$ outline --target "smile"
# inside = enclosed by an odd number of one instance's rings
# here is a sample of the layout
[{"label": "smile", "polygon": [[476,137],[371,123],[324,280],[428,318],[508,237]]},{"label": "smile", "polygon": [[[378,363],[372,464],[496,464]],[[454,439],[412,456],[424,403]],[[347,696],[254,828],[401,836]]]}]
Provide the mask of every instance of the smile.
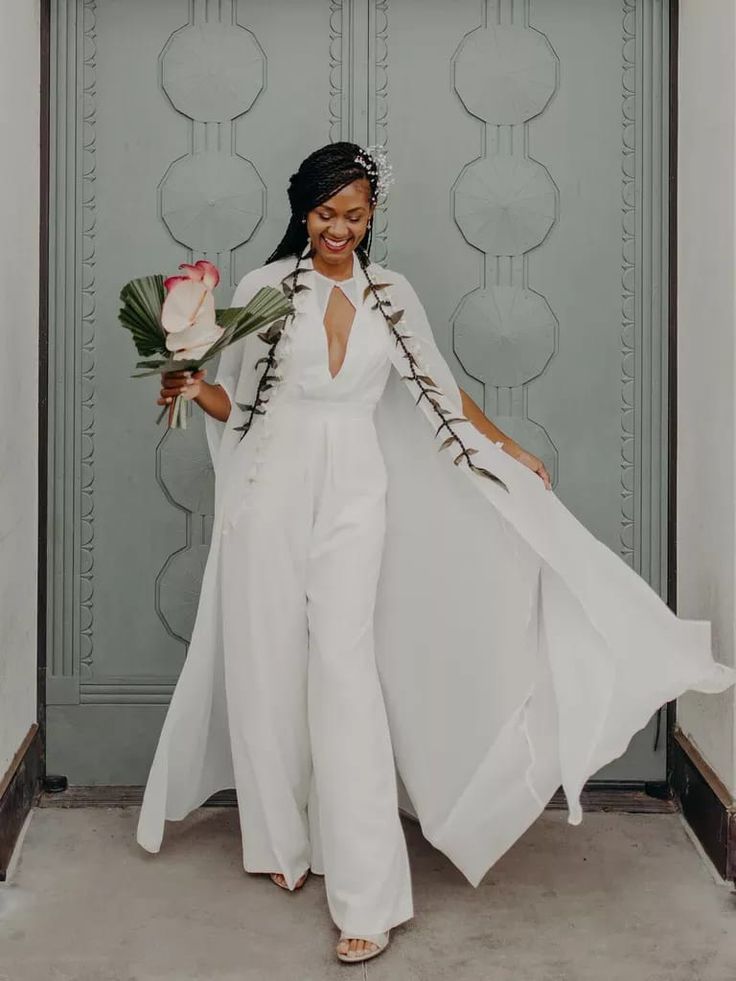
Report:
[{"label": "smile", "polygon": [[323,234],[321,238],[328,250],[332,252],[339,252],[344,250],[352,240],[349,238],[342,240],[333,239]]}]

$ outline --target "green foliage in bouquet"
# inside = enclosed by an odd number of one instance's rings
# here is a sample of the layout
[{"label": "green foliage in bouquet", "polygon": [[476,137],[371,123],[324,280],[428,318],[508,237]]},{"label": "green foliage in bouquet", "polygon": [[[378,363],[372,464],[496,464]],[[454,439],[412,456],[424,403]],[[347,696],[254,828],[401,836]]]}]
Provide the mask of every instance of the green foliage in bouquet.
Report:
[{"label": "green foliage in bouquet", "polygon": [[146,359],[136,363],[136,368],[147,369],[132,376],[144,377],[163,372],[186,370],[195,371],[218,354],[224,348],[252,332],[260,329],[288,315],[292,309],[291,303],[280,290],[269,286],[261,288],[245,307],[224,308],[216,310],[216,322],[223,330],[221,336],[212,343],[204,354],[195,358],[173,358],[166,346],[167,335],[161,324],[161,313],[165,299],[164,276],[154,275],[131,280],[121,289],[119,318],[121,325],[130,331],[138,355]]},{"label": "green foliage in bouquet", "polygon": [[[158,274],[134,279],[124,285],[120,294],[119,322],[130,332],[138,355],[143,359],[135,364],[139,370],[133,377],[143,377],[170,372],[196,372],[228,346],[254,331],[282,326],[285,318],[293,311],[291,299],[281,290],[269,286],[261,288],[246,306],[215,309],[213,291],[219,281],[219,273],[215,266],[205,260],[193,264],[182,264],[185,275],[166,278]],[[190,409],[189,400],[177,395],[168,409],[164,409],[158,421],[169,411],[169,428],[186,428],[186,419]]]}]

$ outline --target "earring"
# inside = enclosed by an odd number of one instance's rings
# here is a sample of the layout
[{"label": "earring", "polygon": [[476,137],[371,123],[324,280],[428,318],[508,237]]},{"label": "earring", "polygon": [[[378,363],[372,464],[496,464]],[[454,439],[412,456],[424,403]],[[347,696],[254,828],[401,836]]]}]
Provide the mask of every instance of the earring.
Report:
[{"label": "earring", "polygon": [[301,222],[302,224],[306,224],[306,217],[302,217]]}]

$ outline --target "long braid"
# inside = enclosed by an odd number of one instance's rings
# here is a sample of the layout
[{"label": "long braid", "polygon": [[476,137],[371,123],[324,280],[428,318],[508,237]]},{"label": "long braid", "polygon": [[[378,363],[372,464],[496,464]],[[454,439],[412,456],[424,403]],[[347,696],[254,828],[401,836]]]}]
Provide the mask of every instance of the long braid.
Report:
[{"label": "long braid", "polygon": [[[349,184],[362,178],[369,181],[371,204],[376,205],[382,185],[379,165],[355,143],[341,141],[324,146],[308,156],[290,180],[288,194],[291,207],[291,217],[284,236],[267,260],[266,264],[291,256],[298,257],[294,270],[281,281],[282,289],[289,298],[308,287],[298,282],[301,266],[309,240],[306,225],[307,214]],[[409,365],[410,374],[402,377],[416,384],[419,390],[417,405],[425,398],[440,422],[434,438],[445,432],[446,436],[439,449],[444,449],[454,443],[459,450],[453,462],[457,465],[464,461],[471,471],[487,478],[509,491],[504,481],[486,469],[473,463],[471,456],[479,451],[466,444],[454,428],[455,424],[470,421],[464,416],[455,416],[438,401],[444,394],[424,371],[406,342],[408,336],[397,329],[405,311],[391,309],[391,303],[381,295],[369,272],[369,255],[373,226],[372,216],[362,240],[355,250],[375,301],[375,308],[380,311],[396,344],[400,347]],[[263,406],[269,402],[264,396],[281,378],[275,374],[277,348],[287,325],[295,315],[294,311],[258,336],[269,345],[268,353],[255,364],[265,363],[253,403],[240,407],[249,410],[248,420],[238,429],[244,435],[249,431],[256,415],[266,415]],[[312,255],[311,245],[307,254]]]},{"label": "long braid", "polygon": [[367,256],[360,255],[359,259],[375,302],[374,308],[380,311],[395,342],[408,362],[411,374],[401,377],[416,384],[420,391],[416,404],[425,398],[441,423],[434,434],[436,439],[444,430],[447,434],[439,448],[440,452],[454,443],[461,449],[452,462],[457,465],[464,461],[474,473],[492,480],[508,491],[510,490],[503,480],[483,467],[473,463],[470,457],[478,451],[474,448],[468,447],[453,427],[455,423],[470,422],[465,416],[452,417],[452,413],[441,405],[438,399],[444,395],[432,378],[424,373],[415,356],[406,343],[408,336],[399,331],[398,326],[403,316],[404,310],[392,310],[392,304],[379,293],[380,286],[374,282],[369,271],[369,262]]},{"label": "long braid", "polygon": [[[269,402],[265,395],[275,384],[282,380],[280,376],[274,373],[277,363],[276,357],[278,345],[283,335],[287,322],[296,315],[293,309],[286,317],[270,325],[267,330],[258,334],[259,338],[269,345],[268,353],[256,361],[255,368],[263,362],[265,366],[258,383],[253,403],[240,404],[240,408],[249,411],[248,417],[242,426],[234,427],[236,431],[241,432],[241,440],[250,429],[256,415],[264,415],[266,410],[262,407]],[[294,270],[281,280],[281,287],[287,298],[292,299],[299,287],[298,278],[302,271],[301,263],[306,256],[300,251]],[[301,289],[307,288],[301,285]]]},{"label": "long braid", "polygon": [[[267,264],[295,255],[297,260],[294,270],[281,280],[281,287],[287,298],[292,299],[297,292],[309,288],[299,282],[302,260],[312,255],[306,224],[307,213],[355,180],[368,179],[371,191],[371,202],[375,203],[378,197],[379,179],[377,168],[373,167],[357,144],[342,141],[324,146],[308,156],[290,180],[288,194],[291,207],[291,217],[282,240],[266,261]],[[251,428],[256,416],[265,416],[268,400],[265,394],[283,379],[275,373],[277,349],[287,325],[296,316],[293,309],[287,317],[274,323],[265,331],[258,334],[259,338],[269,345],[268,352],[256,361],[256,368],[261,364],[265,365],[257,386],[253,403],[240,404],[240,408],[249,413],[243,425],[236,427],[242,439]],[[362,242],[355,249],[361,263],[367,262],[372,236],[373,221],[371,216]]]}]

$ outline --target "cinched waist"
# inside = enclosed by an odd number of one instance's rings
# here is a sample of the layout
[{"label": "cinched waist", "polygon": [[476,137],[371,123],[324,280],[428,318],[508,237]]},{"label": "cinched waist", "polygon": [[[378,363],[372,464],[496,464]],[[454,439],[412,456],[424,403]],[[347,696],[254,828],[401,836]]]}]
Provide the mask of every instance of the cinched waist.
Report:
[{"label": "cinched waist", "polygon": [[328,416],[344,418],[365,418],[370,419],[373,415],[377,404],[344,400],[313,399],[301,397],[291,397],[287,399],[279,400],[272,410],[274,414],[293,413],[303,415]]}]

